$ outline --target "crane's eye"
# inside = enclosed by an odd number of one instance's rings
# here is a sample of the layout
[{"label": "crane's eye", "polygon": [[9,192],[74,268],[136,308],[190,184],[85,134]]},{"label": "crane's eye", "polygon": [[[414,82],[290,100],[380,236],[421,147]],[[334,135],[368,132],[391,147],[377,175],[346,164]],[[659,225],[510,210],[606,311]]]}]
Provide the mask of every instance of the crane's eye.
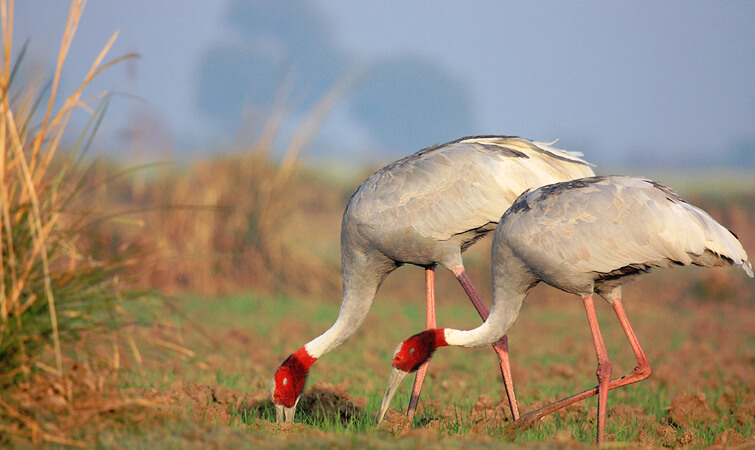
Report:
[{"label": "crane's eye", "polygon": [[415,350],[413,347],[409,349],[409,353],[412,354],[416,351]]}]

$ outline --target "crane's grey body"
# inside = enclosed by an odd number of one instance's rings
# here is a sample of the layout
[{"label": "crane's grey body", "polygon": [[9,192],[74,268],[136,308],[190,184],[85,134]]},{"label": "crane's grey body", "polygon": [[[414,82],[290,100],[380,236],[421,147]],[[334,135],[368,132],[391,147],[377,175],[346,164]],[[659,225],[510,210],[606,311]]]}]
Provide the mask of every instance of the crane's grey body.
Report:
[{"label": "crane's grey body", "polygon": [[426,266],[438,264],[449,269],[463,267],[461,253],[477,240],[494,229],[501,215],[524,190],[560,181],[572,180],[593,174],[590,164],[579,158],[580,154],[568,152],[522,138],[502,136],[481,136],[466,138],[423,150],[393,163],[374,173],[355,192],[347,205],[342,222],[341,241],[343,300],[338,319],[328,331],[305,346],[308,352],[316,358],[336,347],[355,331],[364,319],[380,284],[391,271],[403,264]]},{"label": "crane's grey body", "polygon": [[[494,235],[492,261],[494,301],[488,322],[464,337],[464,346],[482,346],[493,342],[505,334],[517,318],[523,299],[532,287],[542,281],[564,291],[584,297],[597,293],[610,302],[621,297],[621,284],[655,267],[669,267],[678,265],[721,266],[738,265],[752,277],[753,273],[745,252],[737,238],[702,210],[688,203],[667,187],[646,179],[613,176],[588,178],[555,184],[523,193],[503,215]],[[452,337],[448,344],[454,345],[466,332],[451,331]]]}]

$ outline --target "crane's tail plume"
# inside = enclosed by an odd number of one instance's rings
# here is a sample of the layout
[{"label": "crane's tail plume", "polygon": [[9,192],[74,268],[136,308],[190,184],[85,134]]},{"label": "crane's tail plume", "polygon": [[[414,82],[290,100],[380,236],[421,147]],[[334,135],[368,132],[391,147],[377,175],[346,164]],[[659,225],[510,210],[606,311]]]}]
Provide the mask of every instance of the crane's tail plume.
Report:
[{"label": "crane's tail plume", "polygon": [[581,158],[584,154],[580,152],[568,151],[556,148],[551,146],[558,140],[555,140],[549,143],[544,143],[532,141],[531,144],[542,151],[564,159],[585,164],[592,167],[595,167],[595,165]]},{"label": "crane's tail plume", "polygon": [[545,153],[557,158],[582,164],[586,166],[594,167],[595,165],[581,158],[584,153],[563,150],[550,146],[557,141],[547,143],[537,142],[524,138],[509,136],[478,136],[464,139],[460,142],[467,143],[479,143],[491,145],[495,145],[521,151],[532,150]]},{"label": "crane's tail plume", "polygon": [[750,262],[751,261],[742,261],[739,265],[747,274],[750,278],[751,278],[755,277],[755,275],[753,272],[752,266]]},{"label": "crane's tail plume", "polygon": [[704,211],[682,200],[680,204],[699,226],[697,230],[704,243],[704,250],[702,254],[690,253],[693,264],[705,266],[720,266],[726,263],[738,266],[744,270],[750,278],[754,277],[752,265],[741,243],[735,234],[719,223]]}]

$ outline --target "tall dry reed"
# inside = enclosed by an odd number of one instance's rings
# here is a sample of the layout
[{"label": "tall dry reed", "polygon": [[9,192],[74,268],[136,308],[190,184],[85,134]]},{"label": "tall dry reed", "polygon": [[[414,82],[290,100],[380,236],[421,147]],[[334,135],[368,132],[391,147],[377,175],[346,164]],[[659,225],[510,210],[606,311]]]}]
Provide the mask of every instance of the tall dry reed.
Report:
[{"label": "tall dry reed", "polygon": [[[64,361],[76,352],[66,346],[78,334],[117,324],[115,306],[125,298],[139,295],[124,284],[120,273],[133,262],[128,251],[113,260],[97,259],[87,252],[86,241],[91,239],[92,224],[100,219],[93,208],[80,198],[88,172],[81,167],[81,156],[91,141],[107,107],[108,96],[103,92],[86,98],[85,91],[90,83],[112,65],[135,55],[128,55],[108,61],[104,59],[118,35],[114,33],[93,61],[83,81],[69,95],[60,94],[60,83],[65,61],[73,41],[85,4],[84,0],[72,0],[61,39],[55,70],[47,84],[20,69],[27,48],[23,45],[14,60],[13,34],[14,0],[0,0],[0,16],[2,31],[2,56],[0,60],[0,429],[0,431],[32,437],[32,442],[46,441],[71,444],[68,440],[46,430],[35,417],[33,404],[17,402],[10,392],[32,374],[41,370],[61,380],[65,380]],[[71,150],[61,151],[70,117],[77,109],[90,115],[88,126],[78,136]]]}]

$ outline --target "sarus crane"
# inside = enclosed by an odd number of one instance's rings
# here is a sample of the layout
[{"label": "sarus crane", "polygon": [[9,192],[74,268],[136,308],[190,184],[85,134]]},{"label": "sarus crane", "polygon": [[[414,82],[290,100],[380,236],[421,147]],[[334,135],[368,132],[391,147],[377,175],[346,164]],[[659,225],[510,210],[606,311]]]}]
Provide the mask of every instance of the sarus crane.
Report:
[{"label": "sarus crane", "polygon": [[[380,423],[401,382],[407,375],[429,360],[436,348],[446,346],[478,347],[495,342],[506,334],[517,318],[524,299],[530,290],[541,281],[561,290],[581,297],[586,311],[598,362],[597,369],[598,386],[526,414],[514,422],[514,426],[531,423],[552,412],[590,396],[598,394],[597,443],[603,443],[608,390],[643,380],[651,374],[651,368],[626,316],[621,299],[621,284],[653,268],[692,265],[707,267],[737,265],[753,278],[752,266],[738,238],[702,210],[688,203],[667,187],[651,180],[627,177],[610,176],[587,178],[554,184],[523,193],[504,214],[496,229],[492,246],[493,305],[486,321],[477,328],[466,331],[444,328],[424,331],[405,340],[395,350],[391,375],[378,418]],[[638,362],[632,373],[611,381],[611,368],[594,310],[593,296],[596,292],[613,307]]]},{"label": "sarus crane", "polygon": [[[328,330],[293,353],[280,366],[270,384],[271,397],[276,409],[276,421],[293,421],[297,404],[303,391],[308,370],[317,359],[340,345],[355,332],[365,319],[380,285],[387,275],[403,264],[414,264],[425,268],[426,289],[427,329],[435,328],[434,293],[434,270],[438,264],[454,273],[483,320],[489,313],[464,270],[460,253],[494,229],[502,214],[523,191],[548,184],[593,175],[590,164],[580,158],[581,154],[560,150],[546,144],[509,136],[476,136],[467,137],[421,150],[380,169],[359,186],[349,201],[343,216],[341,234],[341,261],[343,296],[339,316]],[[491,341],[499,357],[502,375],[514,417],[518,414],[509,367],[506,338]],[[408,410],[409,417],[413,416],[427,366],[418,372]]]}]

